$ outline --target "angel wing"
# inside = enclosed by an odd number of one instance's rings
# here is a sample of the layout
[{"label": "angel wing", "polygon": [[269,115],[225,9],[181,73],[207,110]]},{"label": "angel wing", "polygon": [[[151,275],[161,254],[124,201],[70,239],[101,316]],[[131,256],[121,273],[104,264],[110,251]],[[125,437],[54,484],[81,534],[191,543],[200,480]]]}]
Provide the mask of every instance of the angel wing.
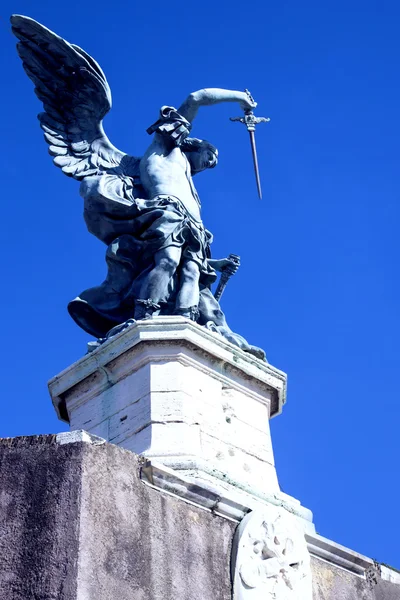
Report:
[{"label": "angel wing", "polygon": [[65,174],[80,181],[87,176],[100,174],[105,172],[135,178],[139,175],[138,167],[140,159],[127,155],[113,146],[104,132],[102,124],[102,120],[112,106],[111,92],[104,73],[96,61],[78,46],[69,43],[36,21],[26,16],[15,15],[11,17],[12,31],[20,41],[16,46],[26,72],[35,85],[35,93],[43,103],[45,112],[38,115],[54,164],[62,169]]}]

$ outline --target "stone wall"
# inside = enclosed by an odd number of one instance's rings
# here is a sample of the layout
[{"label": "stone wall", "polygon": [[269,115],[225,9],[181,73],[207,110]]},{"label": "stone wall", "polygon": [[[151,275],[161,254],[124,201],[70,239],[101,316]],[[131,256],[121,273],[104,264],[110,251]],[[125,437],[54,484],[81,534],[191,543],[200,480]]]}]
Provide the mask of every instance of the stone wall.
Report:
[{"label": "stone wall", "polygon": [[0,441],[0,599],[5,600],[56,599],[71,600],[76,598],[79,537],[79,519],[83,446],[76,444],[62,446],[56,445],[55,436],[33,436],[24,438],[5,439]]},{"label": "stone wall", "polygon": [[[70,439],[68,444],[62,436],[37,436],[0,440],[0,599],[8,600],[231,600],[230,564],[231,546],[237,522],[212,512],[145,483],[140,477],[140,458],[128,451],[96,438],[87,443]],[[400,585],[383,580],[377,572],[366,578],[313,557],[314,600],[400,600]]]},{"label": "stone wall", "polygon": [[105,442],[98,445],[79,443],[59,445],[54,435],[4,440],[0,441],[0,600],[201,600],[230,600],[230,578],[229,569],[231,542],[236,524],[167,494],[156,491],[140,481],[138,456]]},{"label": "stone wall", "polygon": [[381,579],[379,566],[375,569],[371,569],[365,577],[358,576],[344,569],[339,568],[324,561],[314,558],[312,560],[313,582],[313,596],[314,600],[400,600],[400,585]]}]

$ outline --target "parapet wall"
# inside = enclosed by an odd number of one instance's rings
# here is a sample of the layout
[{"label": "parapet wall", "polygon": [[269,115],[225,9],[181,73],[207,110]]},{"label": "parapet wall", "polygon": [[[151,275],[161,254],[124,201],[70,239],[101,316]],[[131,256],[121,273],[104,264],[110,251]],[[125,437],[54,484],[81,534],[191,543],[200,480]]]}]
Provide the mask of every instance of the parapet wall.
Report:
[{"label": "parapet wall", "polygon": [[0,445],[1,482],[0,487],[0,600],[175,600],[179,599],[230,600],[229,562],[232,537],[237,524],[167,494],[158,492],[142,483],[139,476],[140,466],[138,456],[106,442],[98,445],[79,442],[59,445],[55,435],[1,440]]},{"label": "parapet wall", "polygon": [[[62,434],[0,440],[0,599],[8,600],[231,600],[230,559],[232,542],[239,519],[221,515],[145,483],[141,478],[141,459],[132,452],[86,435],[88,442],[74,440],[73,434]],[[400,600],[400,586],[396,582],[396,572],[386,569],[384,576],[365,559],[365,570],[359,559],[359,574],[330,561],[312,554],[314,600]],[[337,549],[338,556],[346,553]]]}]

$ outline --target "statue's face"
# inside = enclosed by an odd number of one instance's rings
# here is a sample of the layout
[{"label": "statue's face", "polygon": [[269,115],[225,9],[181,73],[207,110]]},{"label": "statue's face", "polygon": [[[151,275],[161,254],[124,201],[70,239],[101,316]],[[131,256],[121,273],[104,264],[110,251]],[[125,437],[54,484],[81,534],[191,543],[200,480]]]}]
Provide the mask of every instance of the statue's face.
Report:
[{"label": "statue's face", "polygon": [[217,154],[213,152],[207,148],[205,148],[200,150],[188,153],[188,158],[190,162],[192,173],[197,173],[202,171],[208,168],[213,168],[217,165],[218,159]]}]

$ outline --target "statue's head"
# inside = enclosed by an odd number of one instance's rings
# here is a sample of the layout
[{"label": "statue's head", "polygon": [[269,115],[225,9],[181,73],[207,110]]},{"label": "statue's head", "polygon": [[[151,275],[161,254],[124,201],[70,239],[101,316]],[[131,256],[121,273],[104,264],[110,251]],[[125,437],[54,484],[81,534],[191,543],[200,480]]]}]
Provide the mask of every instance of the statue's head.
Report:
[{"label": "statue's head", "polygon": [[185,153],[189,161],[193,175],[198,173],[208,168],[213,168],[217,165],[218,159],[218,149],[208,141],[195,138],[186,138],[181,147]]}]

